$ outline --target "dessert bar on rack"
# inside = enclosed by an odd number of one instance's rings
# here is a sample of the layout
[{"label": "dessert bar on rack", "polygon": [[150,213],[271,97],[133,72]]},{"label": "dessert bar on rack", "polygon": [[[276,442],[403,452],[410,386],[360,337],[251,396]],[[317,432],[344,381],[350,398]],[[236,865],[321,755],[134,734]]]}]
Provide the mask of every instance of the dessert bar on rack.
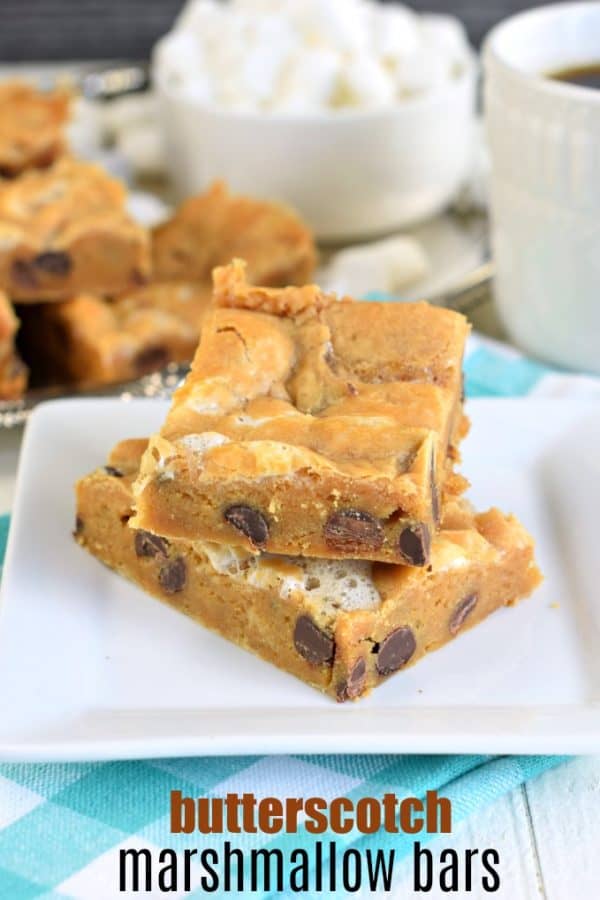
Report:
[{"label": "dessert bar on rack", "polygon": [[17,179],[0,183],[0,285],[14,301],[23,302],[67,299],[83,291],[111,295],[140,285],[148,278],[150,263],[149,239],[146,231],[129,216],[125,208],[126,195],[124,186],[95,165],[64,157],[45,171],[29,171]]},{"label": "dessert bar on rack", "polygon": [[316,261],[316,251],[312,233],[294,211],[281,204],[229,193],[224,182],[217,182],[207,192],[188,199],[176,211],[172,218],[155,228],[152,235],[152,246],[154,277],[158,280],[178,280],[195,281],[210,285],[213,267],[228,263],[236,256],[247,261],[249,279],[255,283],[273,286],[306,283],[312,276]]},{"label": "dessert bar on rack", "polygon": [[91,294],[81,294],[71,300],[21,307],[21,345],[26,359],[31,360],[36,383],[71,383],[97,385],[129,380],[164,367],[170,362],[189,362],[198,344],[201,324],[210,302],[211,289],[198,284],[164,283],[145,286],[111,301]]},{"label": "dessert bar on rack", "polygon": [[59,89],[43,93],[24,81],[12,80],[0,84],[0,178],[12,178],[29,169],[47,167],[66,150],[65,130],[69,118],[71,97],[67,91]]},{"label": "dessert bar on rack", "polygon": [[250,551],[334,558],[351,557],[428,566],[432,533],[439,527],[441,500],[464,489],[464,480],[452,472],[458,445],[467,428],[462,409],[462,358],[469,327],[463,315],[425,304],[343,302],[313,286],[272,289],[251,286],[246,281],[242,262],[215,270],[214,309],[207,314],[190,375],[175,396],[161,432],[151,438],[135,485],[136,527],[168,537],[238,545]]}]

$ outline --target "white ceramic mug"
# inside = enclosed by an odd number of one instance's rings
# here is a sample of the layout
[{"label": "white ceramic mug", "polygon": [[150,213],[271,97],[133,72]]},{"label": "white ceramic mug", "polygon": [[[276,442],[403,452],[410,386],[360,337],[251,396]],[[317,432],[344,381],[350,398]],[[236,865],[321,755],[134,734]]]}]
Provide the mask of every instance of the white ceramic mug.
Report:
[{"label": "white ceramic mug", "polygon": [[497,26],[489,35],[484,49],[486,124],[492,159],[492,232],[496,269],[496,297],[500,314],[513,340],[523,349],[555,364],[600,374],[600,91],[549,79],[546,74],[583,64],[600,63],[600,2],[578,2],[543,7],[514,16]]}]

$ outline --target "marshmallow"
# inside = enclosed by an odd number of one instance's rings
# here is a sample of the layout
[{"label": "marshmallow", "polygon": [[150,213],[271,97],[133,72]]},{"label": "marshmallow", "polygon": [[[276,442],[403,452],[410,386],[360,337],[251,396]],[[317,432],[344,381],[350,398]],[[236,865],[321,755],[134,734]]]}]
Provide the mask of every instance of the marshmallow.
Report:
[{"label": "marshmallow", "polygon": [[312,110],[331,106],[337,90],[341,69],[340,60],[334,51],[324,48],[312,48],[294,56],[284,74],[280,92],[274,97],[272,108],[293,111]]},{"label": "marshmallow", "polygon": [[379,107],[393,104],[396,96],[395,84],[392,78],[379,61],[375,60],[368,56],[363,55],[349,60],[344,71],[342,81],[342,95],[348,99],[349,105],[359,107]]},{"label": "marshmallow", "polygon": [[174,29],[183,32],[194,32],[198,34],[204,34],[210,38],[218,38],[218,31],[226,16],[226,12],[219,0],[188,0],[175,20]]},{"label": "marshmallow", "polygon": [[279,91],[285,67],[289,62],[294,52],[298,50],[298,41],[288,24],[270,15],[258,23],[253,35],[254,40],[247,53],[240,70],[240,82],[258,107],[266,105]]},{"label": "marshmallow", "polygon": [[358,297],[364,296],[371,291],[381,291],[392,294],[400,292],[425,277],[429,268],[428,260],[422,245],[412,237],[402,236],[393,236],[367,245],[347,248],[337,253],[321,276],[322,281],[328,290],[333,290],[340,294],[348,294]]},{"label": "marshmallow", "polygon": [[341,108],[379,108],[436,89],[449,80],[460,76],[471,53],[462,24],[451,17],[421,16],[396,3],[387,5],[372,0],[190,0],[177,19],[173,31],[158,44],[154,57],[157,74],[175,90],[204,103],[230,109],[267,110],[290,113]]},{"label": "marshmallow", "polygon": [[397,91],[401,97],[408,97],[418,96],[441,86],[450,79],[450,64],[448,59],[427,47],[417,52],[403,57],[397,62],[395,71]]},{"label": "marshmallow", "polygon": [[453,62],[463,62],[470,57],[471,53],[465,28],[459,20],[451,16],[431,16],[423,15],[421,27],[423,41],[443,54]]},{"label": "marshmallow", "polygon": [[174,87],[179,84],[186,84],[206,77],[207,66],[202,47],[192,32],[175,31],[163,38],[157,45],[154,51],[154,63]]},{"label": "marshmallow", "polygon": [[419,28],[419,17],[409,9],[401,6],[392,5],[379,9],[371,18],[371,43],[373,51],[379,58],[385,61],[396,61],[406,56],[418,53],[421,45],[421,36]]},{"label": "marshmallow", "polygon": [[309,0],[305,0],[304,13],[302,20],[302,30],[309,45],[330,47],[341,54],[367,52],[367,36],[365,8],[359,0]]}]

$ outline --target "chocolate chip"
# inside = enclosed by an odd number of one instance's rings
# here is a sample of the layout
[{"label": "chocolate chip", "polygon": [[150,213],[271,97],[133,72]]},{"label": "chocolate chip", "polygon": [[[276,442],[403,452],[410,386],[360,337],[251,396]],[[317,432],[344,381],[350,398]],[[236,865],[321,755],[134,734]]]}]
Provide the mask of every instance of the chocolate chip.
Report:
[{"label": "chocolate chip", "polygon": [[171,359],[171,355],[166,347],[158,345],[158,346],[149,347],[145,348],[136,355],[134,359],[134,366],[139,373],[146,372],[155,371],[166,366]]},{"label": "chocolate chip", "polygon": [[411,565],[419,567],[426,566],[429,560],[430,548],[430,536],[428,528],[423,524],[417,524],[405,528],[400,534],[398,541],[398,551],[405,562]]},{"label": "chocolate chip", "polygon": [[104,468],[105,473],[110,476],[118,478],[122,478],[125,474],[117,468],[107,464]]},{"label": "chocolate chip", "polygon": [[223,514],[226,521],[248,538],[255,547],[259,548],[265,545],[269,536],[269,527],[267,521],[260,511],[248,506],[241,504],[235,504],[228,507]]},{"label": "chocolate chip", "polygon": [[376,551],[383,545],[384,533],[381,523],[369,513],[354,509],[337,510],[329,516],[324,528],[324,537],[327,547],[331,550],[345,554],[351,554],[355,552]]},{"label": "chocolate chip", "polygon": [[358,697],[364,690],[366,682],[366,664],[364,658],[360,657],[355,663],[348,677],[347,681],[340,683],[337,688],[336,695],[339,702]]},{"label": "chocolate chip", "polygon": [[148,283],[148,279],[141,271],[137,269],[133,269],[131,273],[130,279],[133,284],[137,286],[142,286]]},{"label": "chocolate chip", "polygon": [[81,516],[77,515],[75,521],[75,526],[73,534],[75,536],[79,536],[83,532],[84,526],[84,522]]},{"label": "chocolate chip", "polygon": [[13,261],[11,268],[11,278],[15,283],[21,287],[29,289],[34,289],[38,287],[38,281],[32,264],[29,260],[17,259]]},{"label": "chocolate chip", "polygon": [[139,530],[135,532],[134,544],[137,557],[152,557],[161,556],[166,557],[169,544],[165,538],[159,536],[143,530]]},{"label": "chocolate chip", "polygon": [[185,586],[187,578],[187,569],[185,561],[183,557],[177,557],[166,564],[160,569],[159,576],[159,582],[164,591],[169,594],[176,593],[182,590]]},{"label": "chocolate chip", "polygon": [[334,641],[327,634],[320,630],[309,616],[303,615],[298,618],[294,631],[294,644],[297,652],[312,664],[316,665],[331,664],[334,654]]},{"label": "chocolate chip", "polygon": [[466,620],[477,604],[478,600],[477,594],[472,594],[467,596],[458,603],[450,619],[449,628],[451,634],[456,635]]},{"label": "chocolate chip", "polygon": [[41,253],[34,257],[33,263],[36,269],[48,274],[56,276],[63,276],[68,275],[72,267],[72,261],[70,256],[66,253],[62,251],[47,251]]},{"label": "chocolate chip", "polygon": [[408,627],[402,627],[392,632],[380,643],[377,658],[376,667],[380,675],[388,675],[398,670],[408,662],[416,650],[416,641],[412,630]]}]

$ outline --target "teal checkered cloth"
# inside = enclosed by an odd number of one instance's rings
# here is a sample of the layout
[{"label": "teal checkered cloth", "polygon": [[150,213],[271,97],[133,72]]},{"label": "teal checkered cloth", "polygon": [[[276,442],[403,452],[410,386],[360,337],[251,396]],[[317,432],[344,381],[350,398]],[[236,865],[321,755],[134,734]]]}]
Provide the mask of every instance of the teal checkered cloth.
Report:
[{"label": "teal checkered cloth", "polygon": [[[388,791],[403,796],[420,796],[433,788],[452,800],[454,824],[528,780],[563,761],[560,757],[414,756],[375,755],[299,756],[281,757],[220,757],[84,764],[0,764],[0,898],[19,900],[36,897],[110,900],[118,895],[118,849],[128,847],[153,849],[199,847],[199,837],[170,835],[168,808],[170,790],[177,789],[189,796],[223,796],[229,792],[282,797],[380,796]],[[600,395],[600,382],[594,379],[560,374],[523,358],[508,348],[475,337],[470,346],[465,366],[467,392],[469,396],[582,393]],[[226,839],[243,849],[310,847],[318,838],[300,834],[273,838],[257,835],[226,835],[201,841],[219,850]],[[335,839],[339,847],[376,848],[395,847],[397,860],[411,851],[413,839],[381,833],[369,837],[352,834]],[[9,521],[0,519],[0,542],[4,547]],[[195,886],[186,896],[203,896],[197,871]],[[328,846],[331,836],[321,835],[318,839]]]}]

